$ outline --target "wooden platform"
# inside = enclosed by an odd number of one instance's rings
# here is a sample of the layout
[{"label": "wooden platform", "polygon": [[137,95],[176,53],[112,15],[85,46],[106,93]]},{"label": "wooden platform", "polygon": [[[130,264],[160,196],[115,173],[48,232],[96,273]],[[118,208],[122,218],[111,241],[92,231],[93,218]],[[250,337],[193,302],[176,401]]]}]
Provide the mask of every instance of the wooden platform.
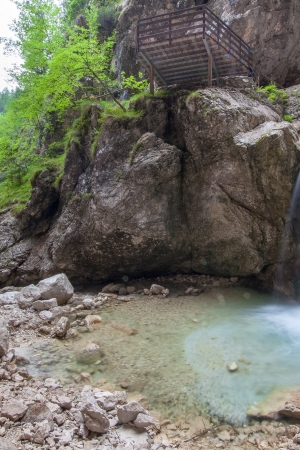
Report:
[{"label": "wooden platform", "polygon": [[218,81],[219,77],[251,74],[253,70],[253,56],[252,51],[248,45],[205,5],[200,5],[195,7],[180,10],[143,19],[138,22],[136,40],[137,57],[143,68],[150,71],[151,88],[153,92],[153,79],[159,85],[164,85],[168,86],[174,84],[207,80],[209,86],[211,86],[213,77]]}]

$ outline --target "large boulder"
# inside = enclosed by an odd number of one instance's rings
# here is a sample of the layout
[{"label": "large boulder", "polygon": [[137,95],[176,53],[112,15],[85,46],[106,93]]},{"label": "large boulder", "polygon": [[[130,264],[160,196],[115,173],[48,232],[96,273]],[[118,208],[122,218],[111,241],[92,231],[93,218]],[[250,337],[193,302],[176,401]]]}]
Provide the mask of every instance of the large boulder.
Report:
[{"label": "large boulder", "polygon": [[47,300],[54,298],[56,298],[59,306],[66,304],[68,300],[72,297],[74,293],[74,289],[70,282],[65,274],[62,273],[43,280],[39,282],[37,286],[40,291],[42,299]]}]

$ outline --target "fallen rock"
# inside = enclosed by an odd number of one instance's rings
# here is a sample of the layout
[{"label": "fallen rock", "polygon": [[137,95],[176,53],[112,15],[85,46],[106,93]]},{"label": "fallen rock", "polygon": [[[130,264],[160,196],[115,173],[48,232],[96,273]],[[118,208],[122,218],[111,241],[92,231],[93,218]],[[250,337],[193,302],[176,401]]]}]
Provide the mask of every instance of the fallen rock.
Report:
[{"label": "fallen rock", "polygon": [[47,300],[54,298],[56,298],[59,306],[65,305],[69,299],[73,296],[74,292],[73,287],[65,274],[62,273],[43,280],[39,282],[37,286],[40,291],[42,299]]},{"label": "fallen rock", "polygon": [[47,421],[49,424],[51,432],[54,429],[53,416],[50,410],[46,405],[42,403],[36,402],[29,406],[26,413],[22,419],[23,424],[24,423],[31,423]]},{"label": "fallen rock", "polygon": [[150,415],[142,413],[139,413],[134,421],[134,425],[138,428],[144,429],[148,427],[154,427],[158,429],[160,428],[158,422]]},{"label": "fallen rock", "polygon": [[32,284],[22,289],[21,290],[18,297],[17,298],[18,303],[20,308],[24,309],[29,308],[32,306],[33,302],[37,301],[41,297],[41,293],[38,287]]},{"label": "fallen rock", "polygon": [[67,332],[66,336],[64,337],[69,340],[74,339],[75,339],[80,336],[79,335],[79,334],[77,330],[73,328],[70,328]]},{"label": "fallen rock", "polygon": [[0,440],[0,450],[17,450],[17,447],[10,441],[12,440],[5,439],[1,437]]},{"label": "fallen rock", "polygon": [[120,296],[124,296],[127,295],[127,288],[123,287],[121,288],[120,288],[118,293]]},{"label": "fallen rock", "polygon": [[86,327],[89,331],[93,331],[95,329],[95,325],[99,324],[102,322],[102,318],[98,315],[89,315],[85,317],[84,322],[84,323]]},{"label": "fallen rock", "polygon": [[82,364],[89,364],[94,363],[98,360],[103,356],[103,352],[98,345],[92,342],[88,342],[88,343],[84,349],[80,352],[77,358],[78,362]]},{"label": "fallen rock", "polygon": [[227,367],[228,371],[231,372],[235,372],[238,368],[238,364],[235,362],[228,364]]},{"label": "fallen rock", "polygon": [[50,321],[53,317],[53,313],[51,311],[45,310],[46,311],[42,311],[39,313],[39,317],[44,321]]},{"label": "fallen rock", "polygon": [[128,286],[127,288],[127,292],[129,295],[134,293],[136,290],[134,286]]},{"label": "fallen rock", "polygon": [[32,305],[34,309],[39,311],[48,310],[52,308],[57,307],[58,305],[56,298],[51,298],[53,299],[45,300],[38,300],[32,303]]},{"label": "fallen rock", "polygon": [[1,412],[1,416],[6,417],[12,421],[15,422],[24,416],[28,408],[23,402],[19,400],[12,399],[7,402],[4,403]]},{"label": "fallen rock", "polygon": [[299,419],[300,417],[300,393],[299,389],[288,389],[290,390],[285,389],[285,393],[282,394],[284,399],[285,400],[283,405],[281,405],[277,406],[277,413],[281,416],[282,416],[295,419]]},{"label": "fallen rock", "polygon": [[123,286],[125,285],[120,283],[118,284],[114,284],[112,283],[106,286],[102,289],[102,293],[113,293],[118,294],[120,289],[126,286]]},{"label": "fallen rock", "polygon": [[124,424],[131,422],[133,422],[137,417],[139,413],[147,414],[146,410],[138,403],[136,402],[131,402],[123,406],[118,406],[117,409],[117,414],[119,422],[119,423]]},{"label": "fallen rock", "polygon": [[95,304],[93,300],[94,299],[89,298],[85,298],[82,303],[83,303],[84,309],[91,309],[94,305],[95,307]]},{"label": "fallen rock", "polygon": [[64,337],[69,329],[70,329],[70,320],[66,317],[61,317],[56,325],[54,332],[54,334],[58,337]]},{"label": "fallen rock", "polygon": [[110,423],[105,411],[99,407],[92,393],[89,389],[84,389],[82,395],[82,400],[81,413],[82,413],[85,425],[90,431],[101,433],[106,433],[110,427]]},{"label": "fallen rock", "polygon": [[4,320],[4,319],[1,318],[0,321],[0,357],[4,356],[7,352],[9,347],[9,332]]},{"label": "fallen rock", "polygon": [[162,294],[165,288],[162,286],[156,284],[152,284],[150,290],[150,294],[155,295],[157,295]]},{"label": "fallen rock", "polygon": [[37,427],[37,429],[32,439],[33,441],[34,442],[38,444],[43,444],[45,439],[50,435],[50,431],[51,431],[50,425],[47,420],[45,420],[41,422],[40,423]]},{"label": "fallen rock", "polygon": [[126,391],[115,391],[114,394],[117,400],[117,402],[119,405],[123,405],[127,403],[127,395]]},{"label": "fallen rock", "polygon": [[2,294],[0,294],[0,306],[10,305],[17,304],[18,302],[19,292],[15,291],[11,292],[9,292]]},{"label": "fallen rock", "polygon": [[229,443],[230,439],[230,435],[228,431],[226,430],[223,431],[217,434],[217,436],[220,440],[224,442],[228,441]]},{"label": "fallen rock", "polygon": [[56,404],[60,406],[61,408],[66,409],[68,410],[72,408],[72,402],[70,398],[62,394],[61,395],[57,394],[59,395],[53,396],[50,399],[51,402]]},{"label": "fallen rock", "polygon": [[110,392],[106,391],[104,391],[94,392],[94,396],[98,405],[103,409],[107,411],[113,410],[118,402],[117,397],[116,399],[115,395]]},{"label": "fallen rock", "polygon": [[[120,444],[117,448],[123,449],[134,450],[138,450],[149,449],[150,445],[149,444],[149,436],[147,432],[129,425],[123,425],[117,429],[116,433],[119,439]],[[166,449],[166,445],[159,447],[159,450]],[[171,448],[167,447],[168,450]]]}]

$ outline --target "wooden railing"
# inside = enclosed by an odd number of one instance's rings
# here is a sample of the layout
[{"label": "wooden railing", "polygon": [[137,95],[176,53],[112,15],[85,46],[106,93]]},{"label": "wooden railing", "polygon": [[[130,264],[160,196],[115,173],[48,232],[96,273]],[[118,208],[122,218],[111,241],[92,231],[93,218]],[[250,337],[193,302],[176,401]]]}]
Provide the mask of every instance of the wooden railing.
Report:
[{"label": "wooden railing", "polygon": [[139,52],[140,50],[154,48],[160,45],[167,44],[172,45],[187,40],[193,35],[197,36],[201,35],[203,39],[209,38],[226,51],[241,62],[248,70],[253,68],[253,54],[251,48],[233,31],[205,5],[201,5],[164,14],[162,14],[139,20],[137,25],[136,46],[136,51]]}]

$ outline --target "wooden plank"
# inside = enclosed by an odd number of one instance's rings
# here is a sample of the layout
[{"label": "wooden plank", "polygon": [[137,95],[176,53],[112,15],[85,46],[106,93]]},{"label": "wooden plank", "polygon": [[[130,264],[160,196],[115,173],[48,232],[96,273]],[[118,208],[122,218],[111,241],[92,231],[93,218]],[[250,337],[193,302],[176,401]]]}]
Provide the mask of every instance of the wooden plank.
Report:
[{"label": "wooden plank", "polygon": [[141,19],[140,18],[139,23],[143,23],[147,21],[148,20],[154,20],[162,17],[171,15],[175,17],[176,16],[184,15],[187,12],[191,11],[191,13],[196,11],[194,10],[202,11],[208,9],[206,6],[207,5],[198,5],[198,6],[187,8],[186,8],[172,12],[165,13],[154,16],[150,17],[152,18],[147,18]]},{"label": "wooden plank", "polygon": [[150,38],[153,34],[153,32],[160,32],[158,31],[163,30],[167,31],[169,27],[170,19],[171,21],[171,26],[172,30],[176,30],[177,28],[175,27],[179,27],[186,24],[193,24],[195,21],[197,26],[202,26],[203,24],[203,15],[202,17],[198,17],[192,16],[191,19],[185,20],[178,22],[172,22],[172,19],[169,18],[165,19],[166,24],[162,25],[155,25],[153,24],[152,26],[143,28],[144,27],[139,26],[139,37],[143,37],[150,36]]}]

